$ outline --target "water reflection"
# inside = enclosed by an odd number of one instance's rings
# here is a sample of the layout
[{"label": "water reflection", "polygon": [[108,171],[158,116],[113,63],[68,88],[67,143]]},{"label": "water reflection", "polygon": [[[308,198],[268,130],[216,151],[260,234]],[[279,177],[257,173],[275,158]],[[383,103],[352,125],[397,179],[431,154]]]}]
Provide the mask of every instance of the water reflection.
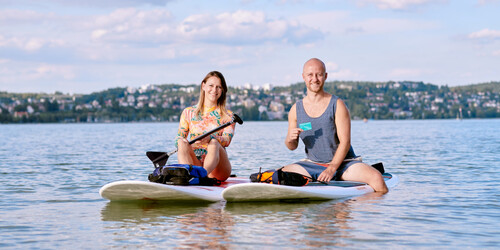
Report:
[{"label": "water reflection", "polygon": [[181,242],[180,246],[198,249],[225,249],[228,242],[230,242],[232,224],[234,224],[232,216],[229,216],[222,211],[223,203],[221,202],[208,207],[196,213],[185,214],[185,215],[177,219],[180,235],[186,239],[189,239]]},{"label": "water reflection", "polygon": [[183,204],[164,203],[146,202],[108,202],[101,211],[101,221],[109,221],[141,223],[148,223],[156,221],[164,221],[164,217],[173,216],[177,216],[191,213],[195,213],[199,210],[207,207],[210,205],[205,203]]},{"label": "water reflection", "polygon": [[188,204],[180,205],[165,203],[126,203],[110,202],[105,205],[101,212],[101,221],[112,221],[116,223],[109,224],[109,230],[113,230],[117,240],[132,236],[137,237],[134,232],[141,231],[146,241],[154,240],[153,237],[168,237],[171,247],[179,247],[221,249],[245,246],[253,246],[258,247],[263,244],[268,247],[295,247],[306,248],[343,247],[348,246],[351,241],[355,240],[352,232],[358,229],[360,225],[353,225],[355,220],[351,213],[361,208],[367,212],[378,213],[376,206],[383,197],[381,194],[373,193],[352,199],[298,203],[285,203],[281,202],[269,203],[228,203],[222,202],[210,204]]},{"label": "water reflection", "polygon": [[[370,210],[370,204],[375,205],[384,197],[379,193],[373,193],[371,194],[351,199],[313,202],[305,203],[227,203],[224,209],[232,215],[235,222],[234,230],[248,238],[250,242],[259,242],[263,241],[267,243],[276,242],[280,242],[279,247],[293,247],[308,248],[341,247],[348,246],[355,236],[351,234],[360,226],[355,225],[355,218],[350,214],[360,206],[374,212],[378,209],[372,207]],[[288,239],[285,243],[282,239]]]},{"label": "water reflection", "polygon": [[271,214],[279,214],[283,216],[285,214],[300,214],[308,207],[317,205],[325,203],[325,201],[312,201],[308,202],[253,202],[231,203],[225,203],[224,210],[232,215],[239,216],[239,215],[246,216],[250,215]]},{"label": "water reflection", "polygon": [[108,202],[101,212],[101,219],[104,221],[111,221],[118,222],[109,225],[108,229],[115,232],[116,241],[131,236],[138,237],[133,232],[139,230],[144,231],[143,237],[148,241],[152,242],[158,239],[158,235],[165,240],[164,245],[167,248],[177,247],[184,248],[195,248],[224,249],[229,239],[229,235],[228,231],[233,223],[232,218],[223,212],[224,202],[210,204],[202,203],[184,204],[160,203],[145,202],[137,203]]}]

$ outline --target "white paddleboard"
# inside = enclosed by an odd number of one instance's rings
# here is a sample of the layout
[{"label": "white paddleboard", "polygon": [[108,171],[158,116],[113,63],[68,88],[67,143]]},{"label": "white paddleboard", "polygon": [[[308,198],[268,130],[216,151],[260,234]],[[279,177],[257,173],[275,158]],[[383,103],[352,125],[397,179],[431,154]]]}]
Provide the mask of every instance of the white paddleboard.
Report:
[{"label": "white paddleboard", "polygon": [[232,185],[246,183],[250,182],[248,178],[231,177],[219,186],[184,186],[168,185],[144,181],[118,181],[107,184],[102,187],[99,192],[102,197],[111,201],[181,201],[185,202],[189,201],[194,202],[214,202],[222,200],[222,191],[226,188]]},{"label": "white paddleboard", "polygon": [[[300,187],[262,183],[249,183],[234,185],[223,190],[222,195],[225,200],[229,202],[265,201],[307,200],[325,200],[342,198],[354,196],[358,196],[364,194],[374,192],[374,190],[367,184],[358,182],[340,181],[332,181],[329,185],[318,183],[309,183],[308,185]],[[399,181],[396,175],[386,173],[383,176],[389,189],[395,187]]]}]

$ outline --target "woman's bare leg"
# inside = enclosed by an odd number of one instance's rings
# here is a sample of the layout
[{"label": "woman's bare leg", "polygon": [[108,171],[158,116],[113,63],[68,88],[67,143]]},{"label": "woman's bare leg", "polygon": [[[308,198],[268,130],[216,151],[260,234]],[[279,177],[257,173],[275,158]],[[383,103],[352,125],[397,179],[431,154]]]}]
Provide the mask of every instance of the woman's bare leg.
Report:
[{"label": "woman's bare leg", "polygon": [[203,166],[209,174],[208,176],[211,178],[216,178],[221,181],[225,181],[230,176],[231,172],[231,165],[228,158],[226,151],[220,144],[217,140],[212,139],[209,144],[207,150],[207,154],[205,158]]},{"label": "woman's bare leg", "polygon": [[191,146],[188,142],[183,140],[179,140],[178,143],[178,150],[177,154],[178,158],[178,163],[181,164],[188,164],[201,166],[202,164],[198,159],[194,153],[194,152]]}]

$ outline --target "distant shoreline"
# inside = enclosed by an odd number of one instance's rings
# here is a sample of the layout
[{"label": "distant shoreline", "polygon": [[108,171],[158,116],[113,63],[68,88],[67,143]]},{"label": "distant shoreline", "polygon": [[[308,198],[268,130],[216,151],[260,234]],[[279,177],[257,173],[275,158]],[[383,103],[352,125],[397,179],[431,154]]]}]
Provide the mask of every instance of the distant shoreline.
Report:
[{"label": "distant shoreline", "polygon": [[[164,85],[146,85],[138,89],[132,88],[115,88],[86,95],[66,95],[61,93],[47,94],[12,94],[0,91],[0,123],[85,123],[178,121],[183,109],[196,104],[199,96],[199,85],[166,84]],[[324,90],[344,100],[350,111],[351,119],[358,120],[455,119],[500,118],[500,82],[495,82],[457,87],[438,86],[421,82],[402,81],[398,82],[356,82],[334,81],[325,83]],[[292,105],[305,96],[305,87],[303,83],[297,83],[286,87],[280,86],[252,87],[230,88],[226,101],[229,109],[238,114],[245,120],[250,121],[285,120]]]},{"label": "distant shoreline", "polygon": [[[48,124],[46,125],[67,124],[107,124],[134,124],[132,123],[141,124],[160,123],[175,124],[179,123],[175,121],[130,121],[128,122],[89,122],[91,123],[85,122],[58,122],[36,123],[0,123],[0,127],[2,125],[43,125]],[[462,121],[487,120],[496,120],[500,118],[496,117],[492,118],[475,118],[461,119],[459,120],[451,118],[429,119],[370,119],[367,121],[360,119],[352,119],[351,122],[357,122],[364,123],[386,121],[393,121],[397,122],[412,121],[444,121],[444,120],[461,122]],[[250,122],[248,123],[259,122],[267,123],[278,122],[288,122],[285,120],[269,120],[265,121],[251,120],[246,120],[243,122]]]}]

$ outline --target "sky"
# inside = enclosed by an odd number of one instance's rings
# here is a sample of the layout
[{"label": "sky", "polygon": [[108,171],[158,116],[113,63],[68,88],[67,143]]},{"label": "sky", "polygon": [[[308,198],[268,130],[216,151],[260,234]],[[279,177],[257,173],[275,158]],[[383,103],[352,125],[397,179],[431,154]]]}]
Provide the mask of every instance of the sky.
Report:
[{"label": "sky", "polygon": [[0,91],[19,93],[37,92],[52,93],[56,91],[72,94],[84,94],[116,87],[138,87],[148,84],[199,84],[206,74],[213,70],[222,72],[229,86],[240,86],[245,84],[283,86],[303,81],[301,74],[304,62],[313,57],[323,60],[326,64],[329,80],[364,81],[382,82],[387,81],[420,81],[437,85],[459,86],[500,80],[500,0],[236,0],[232,1],[156,0],[95,0],[77,1],[55,0],[0,0]]}]

